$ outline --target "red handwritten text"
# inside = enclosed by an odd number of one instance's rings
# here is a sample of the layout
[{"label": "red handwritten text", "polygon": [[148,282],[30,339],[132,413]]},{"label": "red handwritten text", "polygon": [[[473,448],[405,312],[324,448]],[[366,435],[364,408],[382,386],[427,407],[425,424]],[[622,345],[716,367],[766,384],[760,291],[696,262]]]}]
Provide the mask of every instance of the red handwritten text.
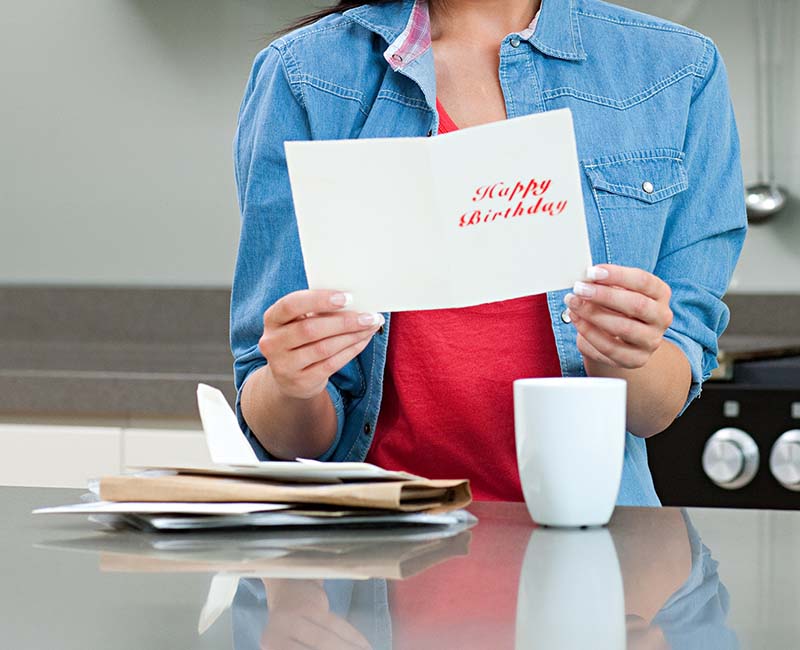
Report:
[{"label": "red handwritten text", "polygon": [[[551,200],[544,196],[551,188],[553,179],[532,179],[507,183],[502,181],[478,187],[471,198],[474,203],[485,202],[484,206],[464,213],[460,216],[459,227],[469,226],[501,220],[513,219],[525,215],[543,215],[555,217],[563,213],[568,205],[568,200]],[[516,199],[516,205],[498,208],[497,201],[502,200],[510,203]]]},{"label": "red handwritten text", "polygon": [[498,198],[506,198],[509,202],[519,195],[520,200],[525,200],[529,196],[542,196],[550,187],[551,183],[550,179],[541,180],[531,179],[525,184],[519,181],[510,186],[502,181],[490,185],[479,187],[476,191],[473,197],[473,202],[481,201],[487,198],[491,199]]}]

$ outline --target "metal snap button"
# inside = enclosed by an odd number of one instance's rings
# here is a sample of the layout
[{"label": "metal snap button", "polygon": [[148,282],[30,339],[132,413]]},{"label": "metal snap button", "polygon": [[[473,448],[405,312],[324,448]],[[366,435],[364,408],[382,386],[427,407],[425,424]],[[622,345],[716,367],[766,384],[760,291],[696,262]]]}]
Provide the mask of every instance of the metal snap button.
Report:
[{"label": "metal snap button", "polygon": [[404,58],[400,55],[395,53],[396,54],[391,55],[391,60],[397,63],[402,63]]},{"label": "metal snap button", "polygon": [[646,181],[642,183],[642,189],[645,193],[649,194],[653,193],[655,188],[654,187],[653,183],[649,181]]},{"label": "metal snap button", "polygon": [[521,42],[519,38],[515,37],[513,37],[509,42],[510,46],[514,48],[520,47],[519,46]]},{"label": "metal snap button", "polygon": [[382,324],[379,328],[377,333],[380,335],[383,335],[385,330],[383,325]]},{"label": "metal snap button", "polygon": [[572,322],[572,320],[568,309],[566,309],[562,311],[560,316],[562,321],[566,324],[568,324]]},{"label": "metal snap button", "polygon": [[368,421],[367,424],[366,422],[363,429],[364,433],[364,434],[368,435],[371,433],[372,429],[371,425]]}]

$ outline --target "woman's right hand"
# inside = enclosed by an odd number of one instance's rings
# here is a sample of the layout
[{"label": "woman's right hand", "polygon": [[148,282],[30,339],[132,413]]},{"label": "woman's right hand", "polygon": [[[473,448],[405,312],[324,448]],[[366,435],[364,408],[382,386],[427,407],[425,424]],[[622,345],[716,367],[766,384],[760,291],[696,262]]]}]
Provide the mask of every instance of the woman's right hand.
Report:
[{"label": "woman's right hand", "polygon": [[264,314],[264,330],[257,346],[266,359],[275,384],[284,396],[300,399],[310,399],[324,391],[329,378],[364,350],[375,333],[386,321],[380,313],[360,313],[344,310],[353,300],[349,294],[327,290],[301,290],[289,294],[278,300]]}]

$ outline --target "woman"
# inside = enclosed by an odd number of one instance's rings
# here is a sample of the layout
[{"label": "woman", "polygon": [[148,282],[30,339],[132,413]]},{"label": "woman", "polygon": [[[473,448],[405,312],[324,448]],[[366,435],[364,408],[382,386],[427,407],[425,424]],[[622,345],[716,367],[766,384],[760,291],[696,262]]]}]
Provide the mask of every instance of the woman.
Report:
[{"label": "woman", "polygon": [[[513,442],[512,380],[523,376],[584,375],[626,378],[629,388],[628,429],[619,504],[658,505],[646,459],[645,438],[664,430],[699,393],[716,362],[717,339],[727,324],[728,310],[721,301],[742,245],[746,228],[738,141],[723,63],[711,40],[684,27],[595,0],[417,0],[391,0],[358,6],[350,1],[320,12],[258,54],[243,102],[235,145],[236,172],[243,223],[232,297],[231,334],[238,394],[237,411],[242,428],[261,458],[315,457],[324,460],[367,460],[425,475],[470,477],[477,499],[522,500]],[[283,148],[284,140],[422,136],[565,106],[571,109],[575,125],[592,256],[596,264],[572,290],[458,310],[361,315],[347,311],[348,295],[335,291],[307,291]],[[392,173],[392,160],[374,161]]]}]

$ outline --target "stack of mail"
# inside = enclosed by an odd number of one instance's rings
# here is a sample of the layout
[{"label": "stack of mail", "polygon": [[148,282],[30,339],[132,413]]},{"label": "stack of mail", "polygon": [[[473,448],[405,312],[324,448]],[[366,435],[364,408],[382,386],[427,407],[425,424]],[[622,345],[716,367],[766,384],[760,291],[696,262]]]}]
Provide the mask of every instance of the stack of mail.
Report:
[{"label": "stack of mail", "polygon": [[429,480],[402,472],[392,472],[367,463],[324,463],[306,460],[291,462],[260,462],[241,433],[235,416],[221,392],[202,383],[198,388],[198,405],[213,466],[209,467],[146,468],[132,475],[102,477],[92,488],[93,500],[79,504],[34,510],[40,514],[73,513],[90,514],[107,524],[150,530],[180,530],[254,527],[365,526],[410,525],[451,526],[463,521],[461,510],[472,501],[467,480]]}]

